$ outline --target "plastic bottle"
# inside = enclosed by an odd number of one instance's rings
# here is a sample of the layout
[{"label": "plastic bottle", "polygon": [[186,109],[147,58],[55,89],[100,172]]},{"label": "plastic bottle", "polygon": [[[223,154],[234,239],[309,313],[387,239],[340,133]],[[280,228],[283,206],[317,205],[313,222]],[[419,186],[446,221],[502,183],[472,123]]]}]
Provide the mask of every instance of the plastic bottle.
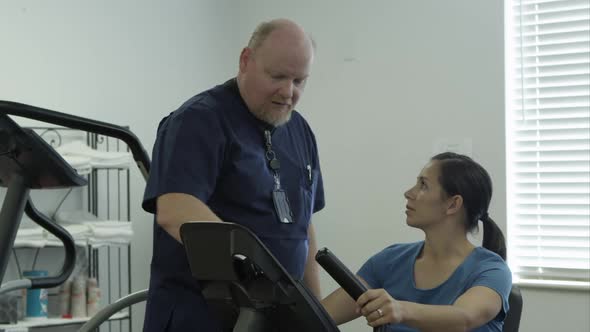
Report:
[{"label": "plastic bottle", "polygon": [[78,276],[73,279],[71,291],[71,314],[73,318],[87,317],[86,304],[86,276]]},{"label": "plastic bottle", "polygon": [[60,316],[63,318],[72,318],[71,309],[71,297],[72,285],[72,281],[73,280],[69,279],[60,286],[59,300],[60,304]]},{"label": "plastic bottle", "polygon": [[89,317],[95,315],[98,311],[100,301],[101,293],[99,286],[98,288],[98,283],[96,278],[89,278],[87,284],[88,291],[87,304],[87,313]]}]

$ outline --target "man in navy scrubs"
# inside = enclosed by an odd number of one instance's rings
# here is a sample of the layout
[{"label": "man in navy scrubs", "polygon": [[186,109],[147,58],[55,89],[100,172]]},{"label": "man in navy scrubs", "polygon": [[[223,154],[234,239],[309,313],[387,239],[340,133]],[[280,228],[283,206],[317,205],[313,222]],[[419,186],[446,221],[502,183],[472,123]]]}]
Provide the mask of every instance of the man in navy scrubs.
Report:
[{"label": "man in navy scrubs", "polygon": [[218,221],[238,223],[253,231],[294,278],[301,280],[320,299],[318,268],[313,257],[317,250],[311,215],[324,207],[324,193],[315,138],[308,124],[294,108],[304,90],[314,57],[314,43],[308,34],[296,23],[282,18],[260,24],[239,56],[239,70],[237,77],[195,96],[160,122],[154,148],[151,172],[143,202],[143,209],[155,214],[151,278],[144,327],[144,331],[220,331],[220,323],[211,318],[196,281],[192,278],[179,233],[180,226],[185,222]]}]

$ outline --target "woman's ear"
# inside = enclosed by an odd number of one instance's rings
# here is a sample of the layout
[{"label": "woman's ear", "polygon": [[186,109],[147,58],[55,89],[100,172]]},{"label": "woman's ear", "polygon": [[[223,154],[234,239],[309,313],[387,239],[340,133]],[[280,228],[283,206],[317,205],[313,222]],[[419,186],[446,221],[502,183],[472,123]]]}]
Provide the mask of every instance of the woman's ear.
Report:
[{"label": "woman's ear", "polygon": [[461,211],[463,207],[463,199],[461,195],[455,195],[447,199],[447,208],[446,212],[448,216],[449,215],[455,214]]}]

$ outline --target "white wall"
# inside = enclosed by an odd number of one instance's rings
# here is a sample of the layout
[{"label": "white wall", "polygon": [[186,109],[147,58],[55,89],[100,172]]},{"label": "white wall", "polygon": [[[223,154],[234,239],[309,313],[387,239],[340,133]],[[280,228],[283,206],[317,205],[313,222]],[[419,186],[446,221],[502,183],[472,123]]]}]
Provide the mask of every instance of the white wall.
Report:
[{"label": "white wall", "polygon": [[[502,1],[475,0],[431,1],[352,0],[250,1],[147,1],[85,3],[63,0],[50,2],[0,1],[0,99],[17,101],[124,125],[128,123],[149,150],[153,145],[155,127],[160,118],[194,93],[221,81],[235,72],[238,53],[258,21],[276,17],[288,17],[300,22],[313,34],[318,44],[317,58],[307,90],[299,107],[314,128],[319,142],[328,206],[314,218],[321,246],[327,246],[354,270],[371,255],[391,243],[419,239],[422,234],[405,226],[403,191],[412,184],[419,170],[433,153],[433,146],[442,140],[452,143],[470,140],[474,157],[488,169],[495,181],[495,195],[490,213],[505,230],[505,187],[503,37]],[[523,293],[525,302],[521,331],[589,331],[589,294],[525,289]],[[147,286],[146,272],[151,254],[151,219],[138,208],[133,215],[137,235],[133,244],[135,288]],[[361,319],[342,327],[342,331],[369,331]],[[134,199],[139,203],[144,183],[136,172]],[[325,294],[337,286],[324,274],[322,281]]]}]

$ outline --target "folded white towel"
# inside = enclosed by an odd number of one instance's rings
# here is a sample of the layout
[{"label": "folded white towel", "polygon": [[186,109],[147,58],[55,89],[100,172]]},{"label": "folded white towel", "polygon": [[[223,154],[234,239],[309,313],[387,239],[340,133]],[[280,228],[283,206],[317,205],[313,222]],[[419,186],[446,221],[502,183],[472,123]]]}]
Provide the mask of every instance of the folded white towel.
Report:
[{"label": "folded white towel", "polygon": [[122,152],[100,151],[91,148],[82,141],[77,140],[62,145],[55,150],[63,156],[77,156],[90,158],[91,167],[102,168],[129,168],[133,161],[131,153],[127,152]]},{"label": "folded white towel", "polygon": [[34,226],[36,227],[20,227],[17,231],[17,235],[15,235],[19,238],[26,238],[24,237],[31,238],[44,238],[44,229],[38,226]]},{"label": "folded white towel", "polygon": [[86,175],[91,173],[92,168],[91,159],[87,157],[81,156],[69,155],[67,154],[62,156],[64,160],[70,164],[70,166],[76,170],[79,175]]},{"label": "folded white towel", "polygon": [[89,235],[92,237],[105,239],[119,237],[131,238],[133,235],[133,231],[130,229],[126,230],[118,229],[96,229]]},{"label": "folded white towel", "polygon": [[[86,224],[68,224],[66,225],[62,225],[65,229],[73,238],[76,245],[86,245],[88,240],[89,235],[91,234],[89,226]],[[47,232],[47,241],[48,245],[61,245],[61,241],[51,233]]]},{"label": "folded white towel", "polygon": [[88,236],[91,232],[89,226],[86,224],[71,224],[69,225],[63,225],[63,226],[67,232],[68,231],[73,238],[84,238]]},{"label": "folded white towel", "polygon": [[115,221],[97,221],[88,223],[91,230],[91,234],[88,240],[89,244],[94,247],[98,247],[108,245],[125,245],[130,243],[133,236],[132,224],[131,222]]},{"label": "folded white towel", "polygon": [[47,240],[45,239],[38,239],[36,240],[32,239],[20,238],[16,237],[13,246],[13,248],[42,248],[46,246],[47,244]]},{"label": "folded white towel", "polygon": [[[127,221],[106,220],[98,220],[96,216],[86,211],[80,210],[73,211],[60,211],[56,213],[55,218],[58,223],[72,236],[76,245],[81,246],[90,245],[94,247],[117,245],[126,245],[130,243],[133,235],[132,223]],[[15,240],[14,247],[26,247],[39,248],[47,246],[61,246],[62,244],[60,240],[52,234],[37,225],[30,227],[20,227]]]},{"label": "folded white towel", "polygon": [[[63,243],[57,238],[53,236],[52,236],[46,240],[46,242],[45,246],[49,246],[58,247],[63,246]],[[84,239],[74,239],[74,243],[76,246],[80,246],[84,247],[88,245],[88,239],[86,238]]]},{"label": "folded white towel", "polygon": [[33,248],[40,248],[45,246],[47,241],[46,236],[44,229],[38,226],[32,227],[20,227],[17,231],[13,247],[18,248],[26,247]]},{"label": "folded white towel", "polygon": [[90,237],[88,240],[88,244],[93,247],[96,248],[106,246],[122,246],[130,244],[131,240],[131,238],[122,237],[120,238],[112,238],[112,237],[107,239]]}]

